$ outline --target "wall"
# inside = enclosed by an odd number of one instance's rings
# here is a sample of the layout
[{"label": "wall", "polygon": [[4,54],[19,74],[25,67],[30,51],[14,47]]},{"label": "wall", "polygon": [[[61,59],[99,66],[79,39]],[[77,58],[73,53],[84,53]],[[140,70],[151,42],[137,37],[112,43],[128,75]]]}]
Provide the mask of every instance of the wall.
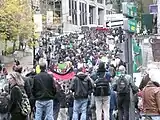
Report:
[{"label": "wall", "polygon": [[[77,19],[78,25],[74,25],[70,24],[70,21],[68,21],[69,13],[69,0],[62,0],[62,17],[64,26],[63,30],[65,34],[65,32],[75,31],[79,31],[80,26],[80,22],[79,15],[77,17]],[[93,14],[93,24],[99,25],[98,24],[98,8],[100,8],[104,10],[102,11],[101,12],[100,16],[101,18],[101,22],[100,20],[101,25],[105,25],[105,18],[107,6],[105,6],[105,3],[101,4],[100,4],[95,1],[94,2],[89,0],[86,0],[87,8],[87,24],[89,24],[89,5],[95,6]],[[77,4],[77,14],[80,14],[79,13],[79,4]],[[76,1],[81,1],[81,2],[84,0],[78,0]]]},{"label": "wall", "polygon": [[153,4],[153,0],[142,0],[142,4],[144,13],[149,13],[149,5],[152,4]]}]

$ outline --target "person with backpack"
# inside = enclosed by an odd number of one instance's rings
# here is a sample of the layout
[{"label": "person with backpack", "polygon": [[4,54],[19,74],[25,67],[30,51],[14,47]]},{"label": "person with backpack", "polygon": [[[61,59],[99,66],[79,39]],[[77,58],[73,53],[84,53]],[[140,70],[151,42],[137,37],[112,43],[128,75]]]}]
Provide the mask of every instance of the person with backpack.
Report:
[{"label": "person with backpack", "polygon": [[16,65],[15,72],[19,73],[24,81],[24,88],[29,99],[31,107],[31,114],[27,117],[31,119],[32,114],[34,110],[35,105],[35,101],[33,95],[32,94],[32,90],[31,89],[33,85],[33,78],[24,76],[22,75],[23,71],[22,73],[23,69],[23,67],[20,65],[18,65],[17,67]]},{"label": "person with backpack", "polygon": [[130,98],[130,92],[131,88],[133,92],[134,93],[138,92],[138,87],[136,87],[134,82],[131,76],[127,74],[126,75],[126,70],[124,66],[121,65],[118,69],[118,70],[120,74],[120,75],[117,76],[113,82],[112,87],[113,85],[113,90],[117,92],[117,97],[118,101],[117,99],[118,105],[118,120],[129,120],[129,114]]},{"label": "person with backpack", "polygon": [[11,120],[26,120],[28,115],[30,114],[31,110],[31,108],[28,97],[25,91],[24,86],[24,81],[19,73],[15,72],[9,75],[11,76],[7,79],[9,79],[10,89],[10,96],[9,107],[9,111],[11,115]]},{"label": "person with backpack", "polygon": [[[110,120],[109,107],[110,109],[110,83],[109,83],[110,81],[106,75],[106,71],[105,64],[104,62],[100,62],[96,73],[95,74],[97,75],[93,75],[96,77],[93,78],[94,80],[95,89],[94,90],[95,101],[96,113],[96,119],[98,120],[102,120],[102,116],[104,117],[104,120]],[[103,115],[102,115],[102,111],[105,114]]]},{"label": "person with backpack", "polygon": [[83,68],[79,69],[78,68],[78,72],[76,76],[74,77],[72,81],[70,90],[73,92],[74,98],[73,113],[73,115],[72,120],[78,120],[80,114],[80,119],[83,120],[87,120],[87,111],[88,101],[88,97],[91,95],[93,86],[90,79],[91,79],[88,75],[82,72],[82,70]]}]

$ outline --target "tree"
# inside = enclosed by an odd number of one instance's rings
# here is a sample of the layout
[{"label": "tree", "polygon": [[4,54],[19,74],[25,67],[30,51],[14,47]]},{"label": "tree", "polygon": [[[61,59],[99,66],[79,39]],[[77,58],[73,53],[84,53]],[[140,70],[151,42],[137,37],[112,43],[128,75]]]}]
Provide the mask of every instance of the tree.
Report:
[{"label": "tree", "polygon": [[[24,39],[29,39],[31,37],[33,29],[34,23],[33,25],[32,16],[32,11],[30,6],[28,0],[1,0],[0,3],[0,26],[3,26],[0,29],[0,31],[1,39],[5,41],[5,43],[7,43],[6,41],[13,41],[14,44],[16,42],[18,37],[20,37]],[[15,47],[14,45],[13,47]]]}]

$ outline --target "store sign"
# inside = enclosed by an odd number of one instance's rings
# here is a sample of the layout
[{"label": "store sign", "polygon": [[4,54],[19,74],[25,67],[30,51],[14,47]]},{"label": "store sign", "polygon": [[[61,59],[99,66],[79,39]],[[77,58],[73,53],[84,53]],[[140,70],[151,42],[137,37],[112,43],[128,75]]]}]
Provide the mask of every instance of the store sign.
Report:
[{"label": "store sign", "polygon": [[123,24],[124,24],[123,28],[124,26],[124,30],[126,30],[130,32],[136,32],[137,28],[137,21],[133,19],[125,19]]},{"label": "store sign", "polygon": [[33,18],[34,16],[34,25],[35,23],[34,31],[37,32],[42,32],[43,29],[42,24],[42,14],[34,14]]},{"label": "store sign", "polygon": [[153,5],[149,5],[149,13],[152,14],[157,14],[158,12],[158,5],[156,4],[151,4]]},{"label": "store sign", "polygon": [[124,15],[130,17],[137,17],[137,8],[134,4],[134,3],[123,2],[122,5],[122,10]]},{"label": "store sign", "polygon": [[47,25],[49,26],[53,25],[53,11],[47,11]]}]

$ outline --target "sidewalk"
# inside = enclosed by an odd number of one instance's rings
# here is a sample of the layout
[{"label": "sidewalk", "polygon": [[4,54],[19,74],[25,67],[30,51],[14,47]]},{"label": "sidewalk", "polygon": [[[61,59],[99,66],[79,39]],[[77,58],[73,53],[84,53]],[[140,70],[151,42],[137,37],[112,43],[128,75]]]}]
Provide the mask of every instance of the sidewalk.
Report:
[{"label": "sidewalk", "polygon": [[[19,60],[21,65],[23,66],[23,69],[28,68],[26,67],[31,68],[33,67],[32,63],[33,59],[32,58],[34,57],[30,56],[25,56],[27,57],[23,57],[23,58]],[[7,64],[6,67],[9,73],[13,72],[12,71],[12,68],[14,64],[14,61],[13,63]]]}]

